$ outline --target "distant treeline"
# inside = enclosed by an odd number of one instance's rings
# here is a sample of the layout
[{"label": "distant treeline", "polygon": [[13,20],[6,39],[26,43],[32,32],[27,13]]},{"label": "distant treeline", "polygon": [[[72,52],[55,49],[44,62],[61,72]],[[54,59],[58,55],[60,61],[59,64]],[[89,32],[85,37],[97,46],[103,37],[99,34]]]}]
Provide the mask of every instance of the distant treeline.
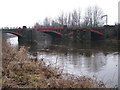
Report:
[{"label": "distant treeline", "polygon": [[105,23],[105,21],[107,25],[106,18],[107,20],[107,15],[104,15],[103,10],[97,6],[92,6],[94,7],[88,7],[86,10],[86,11],[82,17],[81,12],[81,11],[79,8],[78,10],[76,9],[71,12],[67,13],[62,12],[60,15],[55,18],[46,17],[43,21],[42,20],[40,24],[38,21],[35,25],[35,27],[44,26],[53,26],[58,25],[62,26],[63,25],[67,25],[68,27],[70,26],[85,27],[89,26],[90,27],[94,27],[103,26]]}]

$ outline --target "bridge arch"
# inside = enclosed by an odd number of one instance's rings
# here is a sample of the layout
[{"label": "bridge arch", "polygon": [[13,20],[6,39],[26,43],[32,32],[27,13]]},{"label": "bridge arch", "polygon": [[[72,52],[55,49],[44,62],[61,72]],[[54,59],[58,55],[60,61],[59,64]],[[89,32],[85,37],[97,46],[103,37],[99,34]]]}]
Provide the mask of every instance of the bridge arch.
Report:
[{"label": "bridge arch", "polygon": [[52,37],[54,38],[52,39],[60,38],[64,36],[62,33],[56,31],[50,30],[39,30],[37,31],[42,32],[48,34]]},{"label": "bridge arch", "polygon": [[103,33],[100,32],[95,30],[91,30],[91,32],[93,32],[99,35],[102,35],[103,37]]},{"label": "bridge arch", "polygon": [[4,30],[1,32],[5,33],[9,33],[13,34],[17,36],[23,37],[23,35],[17,32],[11,31],[4,31]]},{"label": "bridge arch", "polygon": [[[98,40],[103,38],[104,34],[101,32],[94,30],[90,30],[91,34],[91,40]],[[67,34],[67,36],[72,35],[76,32],[71,32]],[[87,31],[85,30],[83,30],[83,32]],[[86,33],[82,33],[84,34]]]},{"label": "bridge arch", "polygon": [[91,30],[91,40],[98,40],[103,39],[103,36],[104,34],[100,32],[95,30]]},{"label": "bridge arch", "polygon": [[[103,36],[104,34],[98,31],[94,30],[90,30],[90,31]],[[71,32],[66,35],[71,35],[75,33],[73,32]],[[85,31],[87,30],[82,30]]]}]

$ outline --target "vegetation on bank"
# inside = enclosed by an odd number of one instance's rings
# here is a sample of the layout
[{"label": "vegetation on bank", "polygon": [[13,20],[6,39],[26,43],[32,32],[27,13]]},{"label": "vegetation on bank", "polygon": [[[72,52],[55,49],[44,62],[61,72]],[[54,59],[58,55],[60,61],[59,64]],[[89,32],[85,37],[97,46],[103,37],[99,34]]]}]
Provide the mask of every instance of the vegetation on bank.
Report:
[{"label": "vegetation on bank", "polygon": [[25,48],[26,47],[22,47],[18,50],[15,49],[10,47],[4,40],[3,42],[2,48],[3,56],[2,61],[3,69],[2,73],[3,77],[2,80],[3,84],[3,88],[105,88],[105,86],[102,82],[98,83],[95,81],[89,78],[83,77],[75,77],[70,75],[69,74],[67,79],[65,79],[62,74],[63,73],[57,72],[60,70],[54,69],[49,65],[47,67],[44,62],[41,60],[34,59],[30,58],[28,58],[27,51]]}]

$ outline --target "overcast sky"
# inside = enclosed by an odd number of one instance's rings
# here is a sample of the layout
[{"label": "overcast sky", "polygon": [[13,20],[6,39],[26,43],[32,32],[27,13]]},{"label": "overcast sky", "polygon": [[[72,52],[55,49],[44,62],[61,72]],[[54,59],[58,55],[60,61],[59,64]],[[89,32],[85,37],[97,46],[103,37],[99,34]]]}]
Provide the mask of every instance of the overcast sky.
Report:
[{"label": "overcast sky", "polygon": [[103,9],[104,13],[108,15],[108,24],[115,24],[115,22],[118,22],[118,1],[120,0],[0,0],[0,27],[13,27],[20,26],[20,27],[25,25],[28,26],[32,26],[37,22],[42,22],[42,20],[46,17],[51,17],[53,18],[58,16],[62,11],[65,12],[70,12],[74,10],[75,9],[81,9],[81,13],[83,14],[85,10],[88,6],[93,6],[97,5],[99,7]]}]

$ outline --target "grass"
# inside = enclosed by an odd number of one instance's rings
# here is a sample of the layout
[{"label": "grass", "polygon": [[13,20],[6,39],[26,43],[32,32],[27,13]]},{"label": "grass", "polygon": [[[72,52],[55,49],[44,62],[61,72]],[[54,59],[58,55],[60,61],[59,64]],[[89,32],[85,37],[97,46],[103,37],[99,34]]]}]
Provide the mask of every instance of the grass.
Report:
[{"label": "grass", "polygon": [[10,47],[5,41],[3,41],[2,50],[3,55],[2,62],[3,67],[2,74],[2,88],[105,88],[105,85],[103,83],[99,83],[95,81],[94,82],[91,78],[81,77],[73,77],[69,75],[67,79],[64,79],[63,75],[55,69],[50,66],[51,65],[46,66],[44,62],[40,60],[32,59],[28,57],[26,48],[24,47],[22,47],[18,50],[15,49]]}]

